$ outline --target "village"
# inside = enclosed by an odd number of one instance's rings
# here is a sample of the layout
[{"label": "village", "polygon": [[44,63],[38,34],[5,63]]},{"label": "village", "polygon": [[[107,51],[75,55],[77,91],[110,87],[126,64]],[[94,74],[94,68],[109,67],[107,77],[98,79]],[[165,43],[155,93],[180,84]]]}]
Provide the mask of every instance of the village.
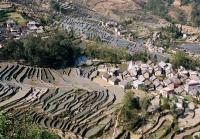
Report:
[{"label": "village", "polygon": [[116,85],[126,90],[133,88],[135,89],[142,90],[158,95],[159,94],[163,96],[168,97],[176,95],[181,96],[191,96],[197,99],[199,98],[199,89],[200,85],[199,72],[190,70],[187,70],[182,67],[179,68],[178,71],[174,71],[171,64],[169,63],[161,62],[157,64],[152,63],[154,62],[149,61],[146,63],[138,62],[134,62],[130,61],[132,62],[127,62],[127,69],[123,71],[121,71],[119,67],[115,66],[114,67],[108,64],[98,66],[98,68],[97,68],[100,73],[102,79],[112,85]]},{"label": "village", "polygon": [[[77,3],[57,1],[59,9],[53,11],[51,21],[47,24],[42,24],[39,13],[32,18],[26,18],[22,25],[14,18],[10,16],[0,25],[0,48],[6,47],[6,40],[13,40],[17,41],[31,36],[44,38],[48,38],[51,31],[60,30],[64,32],[72,32],[76,40],[78,37],[80,47],[87,43],[96,41],[105,46],[112,46],[113,50],[117,49],[124,50],[130,55],[147,53],[147,60],[124,60],[107,62],[106,60],[83,56],[79,57],[75,65],[67,67],[66,65],[61,68],[43,67],[36,65],[29,65],[22,62],[2,60],[0,64],[0,107],[7,112],[12,112],[17,115],[22,115],[28,112],[32,120],[43,128],[56,130],[60,134],[62,138],[72,138],[76,139],[89,138],[98,138],[105,139],[109,138],[118,139],[154,139],[166,137],[172,139],[184,139],[189,136],[193,139],[200,136],[200,71],[196,68],[192,70],[181,66],[174,68],[170,60],[171,56],[180,50],[184,52],[187,50],[177,49],[170,49],[170,53],[163,47],[157,47],[154,42],[161,37],[161,33],[156,31],[152,33],[152,36],[141,42],[135,38],[134,33],[130,31],[124,26],[114,20],[106,18],[99,14]],[[146,109],[139,108],[134,111],[138,117],[144,118],[138,120],[138,125],[134,125],[133,131],[120,124],[119,117],[123,108],[124,98],[132,93],[140,106],[146,100]],[[22,4],[18,4],[13,2],[8,9],[17,6],[17,13],[21,14],[26,11],[30,17],[39,11],[44,15],[48,14],[48,8],[34,8],[30,10]],[[200,56],[197,54],[186,52],[187,55],[196,58]],[[188,37],[184,33],[183,38]],[[133,115],[131,119],[137,119]],[[51,57],[61,58],[54,55]],[[68,44],[63,41],[62,44]],[[118,107],[122,107],[120,111]]]}]

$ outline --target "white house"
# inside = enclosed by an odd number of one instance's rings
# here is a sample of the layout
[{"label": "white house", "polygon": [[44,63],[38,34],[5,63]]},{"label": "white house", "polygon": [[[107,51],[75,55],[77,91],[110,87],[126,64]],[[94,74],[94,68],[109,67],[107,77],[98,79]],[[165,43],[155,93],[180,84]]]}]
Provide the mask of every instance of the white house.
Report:
[{"label": "white house", "polygon": [[167,67],[167,63],[166,63],[162,61],[158,64],[159,66],[160,67],[164,69]]},{"label": "white house", "polygon": [[12,20],[10,19],[6,21],[7,28],[13,27],[13,26],[17,24]]},{"label": "white house", "polygon": [[135,71],[135,65],[134,67],[133,61],[130,61],[128,65],[128,70],[127,68],[128,71],[134,69]]},{"label": "white house", "polygon": [[98,71],[101,72],[107,72],[108,70],[108,68],[104,65],[99,65],[98,67]]},{"label": "white house", "polygon": [[191,80],[185,84],[185,91],[188,92],[196,91],[200,91],[200,81],[197,81]]},{"label": "white house", "polygon": [[113,75],[117,76],[119,72],[119,68],[112,68],[108,70],[108,74],[110,74],[111,76],[115,76]]},{"label": "white house", "polygon": [[108,83],[110,83],[112,85],[116,85],[121,81],[116,77],[112,77],[108,79]]},{"label": "white house", "polygon": [[142,83],[143,82],[145,81],[145,77],[142,75],[141,74],[138,78],[138,81],[139,79]]},{"label": "white house", "polygon": [[[32,31],[37,31],[38,29],[37,25],[39,25],[37,22],[33,21],[29,21],[27,24],[28,29]],[[43,28],[42,29],[43,31]]]},{"label": "white house", "polygon": [[167,86],[173,82],[169,79],[164,79],[166,80],[163,80],[164,85]]},{"label": "white house", "polygon": [[161,76],[162,75],[162,71],[161,70],[157,70],[156,72],[155,70],[155,76]]},{"label": "white house", "polygon": [[168,97],[169,95],[170,94],[174,92],[174,89],[167,87],[166,87],[162,89],[161,88],[160,92],[163,96]]},{"label": "white house", "polygon": [[128,87],[128,82],[124,80],[123,80],[119,82],[119,86],[124,89],[127,89]]},{"label": "white house", "polygon": [[108,21],[106,24],[107,27],[117,27],[118,23],[113,21]]},{"label": "white house", "polygon": [[141,80],[137,80],[132,82],[134,83],[132,84],[134,88],[139,89],[146,87],[145,86],[144,82],[140,81]]},{"label": "white house", "polygon": [[157,79],[154,75],[150,77],[150,81],[152,81],[152,82],[156,80]]},{"label": "white house", "polygon": [[104,73],[106,74],[102,75],[102,79],[106,81],[107,83],[110,77],[111,79],[111,75],[107,74],[109,73]]}]

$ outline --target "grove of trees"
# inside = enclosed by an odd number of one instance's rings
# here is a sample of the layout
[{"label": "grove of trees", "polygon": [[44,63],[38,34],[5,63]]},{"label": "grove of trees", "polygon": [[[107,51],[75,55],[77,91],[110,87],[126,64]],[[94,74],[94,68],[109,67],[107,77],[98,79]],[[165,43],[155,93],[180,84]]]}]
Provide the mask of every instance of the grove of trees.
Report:
[{"label": "grove of trees", "polygon": [[165,0],[167,1],[161,0],[149,0],[147,4],[145,5],[145,9],[149,10],[150,11],[155,15],[159,16],[166,19],[169,19],[168,14],[168,10],[170,5],[172,4],[173,0]]},{"label": "grove of trees", "polygon": [[59,136],[52,132],[46,130],[33,123],[30,118],[26,115],[17,116],[13,115],[10,113],[6,113],[2,111],[0,111],[0,138],[3,139],[61,139]]},{"label": "grove of trees", "polygon": [[137,61],[142,60],[140,61],[146,62],[148,59],[148,54],[146,52],[134,54],[133,55],[128,53],[126,49],[122,49],[108,46],[101,43],[95,42],[96,43],[91,43],[87,44],[87,46],[82,50],[82,54],[89,57],[94,58],[101,59],[105,61],[105,62],[109,62],[116,63],[120,62],[120,60],[130,60]]},{"label": "grove of trees", "polygon": [[199,65],[197,61],[193,60],[191,57],[187,56],[184,52],[180,51],[176,53],[177,54],[172,55],[171,61],[173,68],[177,69],[178,68],[181,66],[182,66],[187,69],[191,69],[193,70]]},{"label": "grove of trees", "polygon": [[191,4],[192,6],[191,20],[188,23],[186,15],[180,11],[178,12],[177,10],[177,15],[179,15],[177,20],[172,19],[168,16],[169,10],[170,9],[173,2],[173,0],[149,0],[145,6],[144,5],[145,10],[151,11],[153,14],[161,17],[169,21],[179,22],[177,23],[182,24],[188,24],[194,26],[200,26],[200,1],[198,0],[181,0],[181,4],[184,5]]},{"label": "grove of trees", "polygon": [[135,93],[130,91],[129,93],[128,91],[123,99],[122,103],[119,109],[120,116],[119,120],[119,124],[125,128],[126,129],[132,131],[136,129],[142,125],[145,121],[146,118],[147,120],[148,115],[147,110],[149,103],[150,103],[149,98],[145,97],[142,99],[138,97],[137,97],[133,94]]},{"label": "grove of trees", "polygon": [[74,66],[78,57],[83,56],[90,58],[96,58],[104,61],[105,62],[118,63],[122,60],[131,60],[136,61],[140,60],[144,62],[148,61],[148,55],[146,52],[134,54],[129,54],[126,49],[122,49],[109,46],[102,43],[98,42],[87,43],[86,47],[80,47],[81,45],[78,41],[78,46],[73,32],[66,33],[62,32],[57,32],[45,39],[40,36],[36,37],[30,36],[26,38],[18,40],[8,40],[4,47],[0,51],[0,60],[5,60],[18,61],[28,65],[42,67],[48,67],[56,69],[65,67]]},{"label": "grove of trees", "polygon": [[62,67],[71,66],[74,64],[75,60],[78,56],[75,49],[76,49],[73,44],[74,36],[69,34],[61,33],[57,33],[45,39],[43,39],[40,37],[35,37],[31,36],[27,38],[19,40],[12,40],[8,41],[6,45],[1,49],[0,54],[0,59],[5,60],[17,60],[15,61],[21,60],[25,61],[26,64],[43,67],[61,68]]},{"label": "grove of trees", "polygon": [[194,0],[192,4],[192,10],[191,17],[192,25],[196,26],[200,26],[200,1],[198,0]]}]

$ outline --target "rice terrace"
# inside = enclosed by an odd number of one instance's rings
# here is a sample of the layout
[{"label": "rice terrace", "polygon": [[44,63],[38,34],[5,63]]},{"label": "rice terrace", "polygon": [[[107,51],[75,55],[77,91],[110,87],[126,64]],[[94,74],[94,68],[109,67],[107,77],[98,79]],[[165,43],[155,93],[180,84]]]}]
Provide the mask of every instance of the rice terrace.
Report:
[{"label": "rice terrace", "polygon": [[0,0],[0,139],[200,139],[200,56],[199,52],[200,40],[200,0]]}]

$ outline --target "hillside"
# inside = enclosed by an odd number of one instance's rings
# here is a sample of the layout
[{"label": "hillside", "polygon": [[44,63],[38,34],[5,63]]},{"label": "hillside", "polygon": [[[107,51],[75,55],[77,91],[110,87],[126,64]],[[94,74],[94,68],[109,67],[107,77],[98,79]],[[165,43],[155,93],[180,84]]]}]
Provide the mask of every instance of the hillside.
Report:
[{"label": "hillside", "polygon": [[[195,2],[190,0],[60,0],[61,2],[65,2],[69,3],[70,2],[77,3],[82,6],[97,12],[98,13],[103,16],[116,21],[127,27],[127,29],[133,32],[138,36],[142,37],[146,37],[150,35],[152,31],[159,29],[160,27],[164,27],[172,23],[187,25],[185,30],[186,34],[191,29],[187,29],[188,25],[193,27],[200,26],[200,19],[199,14],[200,10],[199,6],[199,2]],[[37,0],[39,1],[35,1],[33,5],[39,5],[40,1],[44,5],[48,5],[48,0],[42,0],[44,1]],[[31,1],[28,0],[24,3],[25,5]],[[197,34],[199,33],[195,31],[191,31]],[[191,30],[197,30],[195,28]],[[16,2],[21,1],[19,0]]]}]

